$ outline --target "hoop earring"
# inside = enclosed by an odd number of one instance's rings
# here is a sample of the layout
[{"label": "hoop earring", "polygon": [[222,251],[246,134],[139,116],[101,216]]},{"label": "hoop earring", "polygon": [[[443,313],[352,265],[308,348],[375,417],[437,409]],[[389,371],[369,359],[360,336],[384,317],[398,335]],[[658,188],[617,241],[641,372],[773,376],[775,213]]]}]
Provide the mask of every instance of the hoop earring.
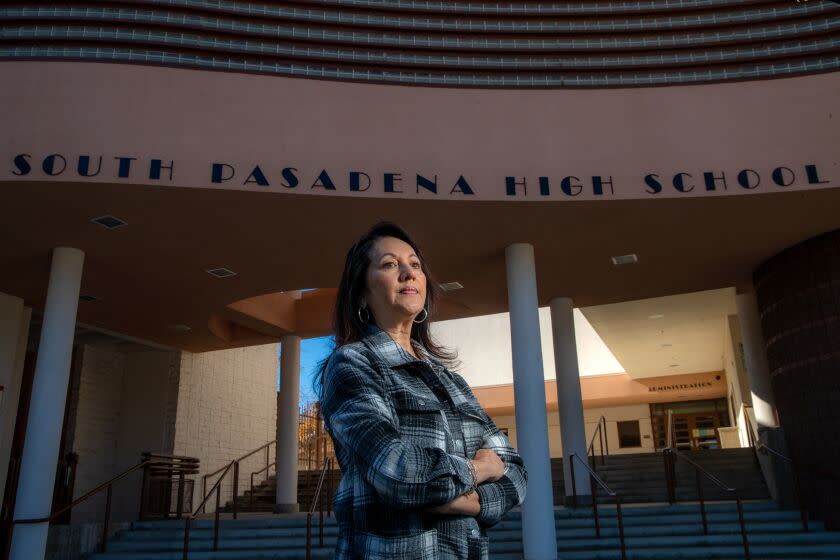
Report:
[{"label": "hoop earring", "polygon": [[422,320],[414,320],[413,322],[418,324],[424,322],[428,317],[428,311],[424,306],[423,311],[425,314]]},{"label": "hoop earring", "polygon": [[[369,322],[370,318],[370,314],[367,308],[365,307],[360,307],[357,311],[357,315],[358,317],[361,322],[366,324]],[[361,312],[364,310],[366,314],[366,318],[363,318]]]}]

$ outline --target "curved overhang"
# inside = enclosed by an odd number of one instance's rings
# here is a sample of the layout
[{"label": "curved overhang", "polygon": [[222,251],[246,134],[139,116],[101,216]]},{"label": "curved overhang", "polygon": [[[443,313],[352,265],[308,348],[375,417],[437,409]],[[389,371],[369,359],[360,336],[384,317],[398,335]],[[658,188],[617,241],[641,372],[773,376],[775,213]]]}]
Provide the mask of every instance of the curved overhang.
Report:
[{"label": "curved overhang", "polygon": [[[631,89],[509,91],[426,88],[347,83],[114,64],[70,62],[3,62],[0,110],[6,133],[0,139],[0,230],[5,241],[0,252],[0,291],[19,295],[36,308],[43,306],[50,248],[69,244],[87,252],[82,291],[99,299],[79,306],[80,321],[188,350],[206,350],[274,340],[286,333],[314,336],[330,330],[328,293],[290,302],[287,292],[305,287],[337,285],[348,245],[379,218],[402,223],[421,243],[440,282],[459,281],[465,289],[446,293],[437,318],[454,318],[506,311],[504,247],[523,241],[535,246],[540,304],[562,294],[584,306],[731,286],[749,290],[753,268],[785,247],[838,226],[840,72],[765,81]],[[129,225],[109,232],[89,222],[105,213],[120,217]],[[614,267],[610,256],[637,253],[639,264]],[[230,268],[236,276],[215,279],[204,271],[217,267]],[[170,329],[171,325],[188,325],[189,332]]]}]

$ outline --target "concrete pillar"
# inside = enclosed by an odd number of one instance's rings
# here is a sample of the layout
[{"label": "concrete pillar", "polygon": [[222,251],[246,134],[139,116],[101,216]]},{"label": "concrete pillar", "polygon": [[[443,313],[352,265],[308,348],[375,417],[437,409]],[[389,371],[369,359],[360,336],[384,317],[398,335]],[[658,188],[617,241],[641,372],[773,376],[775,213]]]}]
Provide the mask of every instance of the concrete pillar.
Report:
[{"label": "concrete pillar", "polygon": [[522,506],[522,527],[524,560],[557,560],[557,550],[545,399],[544,376],[543,371],[534,252],[530,244],[517,243],[509,246],[505,249],[509,309],[510,313],[514,392],[518,450],[528,471],[527,494]]},{"label": "concrete pillar", "polygon": [[299,509],[297,493],[298,471],[298,432],[299,410],[300,359],[301,337],[288,335],[281,338],[280,389],[278,393],[277,410],[276,478],[277,482],[275,513],[297,512]]},{"label": "concrete pillar", "polygon": [[30,308],[25,307],[22,299],[5,294],[0,294],[0,385],[2,389],[0,396],[0,504],[3,500],[18,408],[31,312]]},{"label": "concrete pillar", "polygon": [[736,295],[737,311],[741,328],[747,374],[751,391],[753,407],[757,422],[757,428],[771,428],[778,427],[775,399],[772,387],[765,345],[755,292]]},{"label": "concrete pillar", "polygon": [[[50,514],[66,397],[69,381],[72,351],[84,255],[83,251],[73,248],[60,247],[53,250],[46,302],[33,381],[32,393],[14,515],[14,520],[47,518]],[[48,532],[48,523],[15,524],[11,546],[10,560],[37,560],[44,559]]]},{"label": "concrete pillar", "polygon": [[575,334],[573,308],[573,303],[570,298],[560,297],[551,300],[550,305],[556,373],[556,386],[558,398],[558,407],[564,463],[564,480],[566,500],[567,505],[571,504],[573,493],[571,469],[575,468],[575,484],[580,503],[580,497],[584,496],[582,503],[591,503],[591,490],[588,473],[578,461],[572,462],[570,457],[573,452],[585,463],[587,459],[587,447]]}]

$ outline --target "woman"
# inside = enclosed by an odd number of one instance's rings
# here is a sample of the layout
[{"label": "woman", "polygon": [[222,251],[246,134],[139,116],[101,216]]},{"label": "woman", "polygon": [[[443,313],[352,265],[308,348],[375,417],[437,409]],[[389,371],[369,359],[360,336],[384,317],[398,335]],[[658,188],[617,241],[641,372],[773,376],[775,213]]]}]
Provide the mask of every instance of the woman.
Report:
[{"label": "woman", "polygon": [[410,560],[487,559],[488,549],[485,530],[524,499],[527,473],[520,457],[480,406],[464,379],[447,368],[454,356],[433,342],[428,324],[436,287],[419,248],[402,229],[391,223],[379,223],[349,250],[335,306],[336,348],[322,365],[321,408],[343,475],[333,503],[339,527],[336,559]]}]

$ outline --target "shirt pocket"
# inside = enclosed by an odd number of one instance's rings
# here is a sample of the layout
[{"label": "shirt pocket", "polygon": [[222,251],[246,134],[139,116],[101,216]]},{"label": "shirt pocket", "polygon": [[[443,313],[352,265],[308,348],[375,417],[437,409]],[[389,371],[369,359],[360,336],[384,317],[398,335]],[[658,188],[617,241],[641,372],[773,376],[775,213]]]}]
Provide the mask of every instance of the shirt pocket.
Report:
[{"label": "shirt pocket", "polygon": [[353,541],[354,547],[353,559],[376,560],[439,560],[438,537],[436,528],[415,534],[395,536],[385,536],[358,531],[354,533]]},{"label": "shirt pocket", "polygon": [[393,404],[398,418],[400,435],[408,441],[422,447],[434,447],[446,450],[446,442],[449,435],[444,419],[444,412],[441,404],[436,397],[401,390],[392,393]]},{"label": "shirt pocket", "polygon": [[490,420],[487,415],[480,406],[471,402],[465,402],[457,405],[456,407],[461,416],[461,421],[464,438],[465,451],[468,457],[472,458],[477,450],[481,448],[486,427]]}]

